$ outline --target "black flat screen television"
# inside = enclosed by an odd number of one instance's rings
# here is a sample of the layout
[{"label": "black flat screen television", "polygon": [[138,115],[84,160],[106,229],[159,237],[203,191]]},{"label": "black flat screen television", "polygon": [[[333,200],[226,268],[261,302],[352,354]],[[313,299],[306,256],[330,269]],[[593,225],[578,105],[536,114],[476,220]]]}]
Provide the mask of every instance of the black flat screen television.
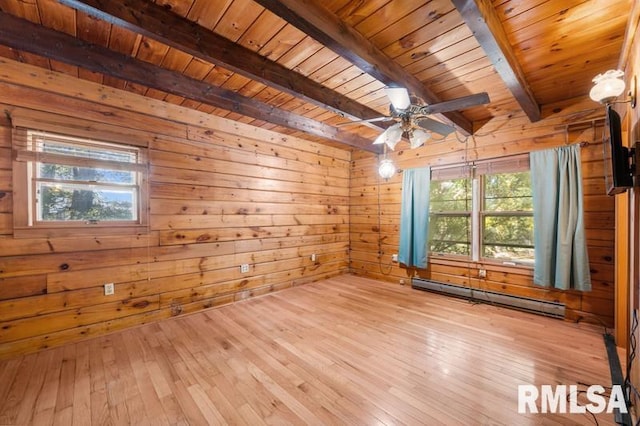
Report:
[{"label": "black flat screen television", "polygon": [[629,148],[623,146],[622,141],[621,120],[619,114],[609,105],[606,106],[606,118],[603,143],[604,157],[605,187],[608,195],[613,195],[621,193],[625,191],[629,188],[633,187],[633,178],[630,163],[630,153]]}]

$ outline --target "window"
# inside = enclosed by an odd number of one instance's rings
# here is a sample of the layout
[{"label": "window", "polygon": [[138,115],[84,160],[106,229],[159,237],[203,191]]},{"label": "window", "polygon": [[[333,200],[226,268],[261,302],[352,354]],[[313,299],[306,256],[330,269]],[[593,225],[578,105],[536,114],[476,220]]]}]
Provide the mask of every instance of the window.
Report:
[{"label": "window", "polygon": [[528,157],[516,157],[489,162],[479,163],[470,167],[457,167],[433,170],[430,192],[430,214],[429,237],[430,251],[434,254],[442,256],[463,256],[474,261],[491,260],[512,264],[533,264],[534,255],[533,244],[533,218],[531,184],[528,166]]},{"label": "window", "polygon": [[464,178],[431,181],[430,196],[430,216],[429,233],[430,251],[439,253],[470,256],[471,250],[471,232],[472,192],[470,186],[470,180]]},{"label": "window", "polygon": [[482,238],[481,245],[482,249],[481,253],[483,258],[532,263],[534,258],[533,248],[533,216],[530,172],[523,172],[492,174],[479,176],[482,182],[482,192],[483,198],[481,216],[482,220],[481,233]]},{"label": "window", "polygon": [[146,171],[143,148],[81,138],[54,133],[17,128],[15,134],[17,153],[14,177],[17,186],[24,190],[25,194],[17,200],[16,209],[20,212],[14,220],[14,233],[27,229],[52,229],[89,228],[94,232],[96,228],[103,227],[110,233],[140,231],[135,227],[146,226]]}]

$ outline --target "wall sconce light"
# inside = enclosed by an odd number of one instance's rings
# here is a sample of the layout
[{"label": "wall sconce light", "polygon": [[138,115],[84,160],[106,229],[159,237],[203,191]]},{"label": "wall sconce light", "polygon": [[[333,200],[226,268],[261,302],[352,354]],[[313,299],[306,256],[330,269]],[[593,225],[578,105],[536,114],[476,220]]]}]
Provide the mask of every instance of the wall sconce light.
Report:
[{"label": "wall sconce light", "polygon": [[[593,80],[595,84],[589,94],[590,98],[595,101],[604,104],[608,104],[613,103],[615,99],[623,93],[625,88],[625,83],[622,77],[624,76],[624,72],[620,70],[609,70],[602,74],[598,74]],[[636,102],[636,77],[634,76],[631,82],[631,87],[628,93],[629,99],[621,102],[629,102],[632,108],[635,108]]]}]

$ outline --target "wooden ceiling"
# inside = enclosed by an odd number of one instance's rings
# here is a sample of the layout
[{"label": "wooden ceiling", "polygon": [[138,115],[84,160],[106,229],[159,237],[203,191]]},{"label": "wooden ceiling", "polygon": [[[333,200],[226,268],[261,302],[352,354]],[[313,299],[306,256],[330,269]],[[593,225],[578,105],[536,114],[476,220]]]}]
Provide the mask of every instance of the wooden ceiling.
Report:
[{"label": "wooden ceiling", "polygon": [[194,109],[313,140],[330,141],[372,151],[371,142],[383,129],[383,123],[335,127],[337,123],[388,114],[389,103],[382,89],[391,84],[409,88],[412,93],[429,104],[487,91],[491,103],[433,117],[456,126],[463,135],[473,133],[489,120],[501,116],[526,115],[531,122],[541,119],[541,106],[587,95],[595,75],[618,66],[632,0],[184,0],[0,0],[0,55],[20,61]]}]

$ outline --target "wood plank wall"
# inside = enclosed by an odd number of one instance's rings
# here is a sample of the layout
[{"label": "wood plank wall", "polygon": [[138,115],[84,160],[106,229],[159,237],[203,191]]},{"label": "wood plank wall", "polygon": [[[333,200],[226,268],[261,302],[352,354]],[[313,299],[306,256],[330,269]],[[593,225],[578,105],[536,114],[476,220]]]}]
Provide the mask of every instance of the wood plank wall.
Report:
[{"label": "wood plank wall", "polygon": [[[27,352],[119,329],[232,302],[348,272],[350,152],[231,121],[2,59],[0,82],[0,106],[8,115],[46,113],[70,125],[81,115],[83,128],[92,128],[99,139],[100,129],[108,125],[147,143],[150,161],[150,232],[132,236],[78,236],[70,238],[15,238],[12,234],[12,170],[11,123],[3,113],[0,122],[0,357]],[[115,296],[104,296],[102,285],[107,282],[115,282]],[[240,264],[250,264],[250,273],[240,274]],[[315,263],[309,258],[312,253],[318,254]]]},{"label": "wood plank wall", "polygon": [[[423,272],[408,270],[391,261],[392,254],[397,253],[399,242],[399,224],[402,172],[388,181],[380,181],[377,175],[377,158],[367,153],[354,153],[352,164],[351,209],[351,269],[356,274],[398,283],[403,280],[408,286],[411,275],[416,275],[442,282],[516,295],[566,303],[567,318],[613,325],[614,295],[614,199],[605,195],[602,156],[602,120],[605,109],[587,100],[554,105],[543,112],[544,119],[534,125],[519,113],[489,122],[465,143],[456,140],[444,142],[429,141],[425,147],[415,150],[401,149],[389,155],[400,169],[460,163],[469,160],[494,158],[554,147],[568,143],[586,142],[582,154],[586,230],[592,278],[593,291],[588,293],[549,290],[532,285],[532,269],[510,267],[490,262],[478,263],[431,259],[429,268]],[[477,275],[480,267],[488,271],[485,280]]]},{"label": "wood plank wall", "polygon": [[[640,329],[633,319],[639,316],[640,300],[640,187],[636,186],[633,190],[628,191],[623,195],[618,196],[618,203],[621,208],[617,213],[617,222],[623,224],[622,228],[627,230],[626,235],[619,231],[616,247],[623,261],[618,265],[618,273],[620,277],[627,280],[626,285],[619,289],[617,296],[617,320],[625,326],[619,328],[626,333],[617,333],[618,345],[627,347],[626,365],[630,368],[630,382],[636,391],[640,388],[640,363],[637,352],[633,351],[632,344],[633,338],[637,342],[640,337]],[[627,87],[632,87],[632,80],[640,78],[640,3],[636,2],[629,14],[629,20],[623,53],[620,60],[620,69],[624,70]],[[640,141],[640,107],[631,108],[630,104],[618,104],[615,109],[620,113],[628,132],[627,145],[632,147]],[[631,392],[631,409],[635,419],[640,417],[640,401],[636,392]],[[620,341],[624,341],[627,345],[620,345]],[[636,163],[636,171],[640,165]]]},{"label": "wood plank wall", "polygon": [[[0,356],[27,352],[233,301],[350,271],[395,283],[411,275],[390,260],[397,251],[401,174],[386,182],[378,182],[376,159],[367,153],[353,154],[343,150],[226,120],[0,58],[0,106],[8,113],[38,111],[73,118],[81,110],[83,120],[110,125],[148,141],[151,165],[151,231],[145,235],[38,239],[15,239],[12,234],[12,189],[10,123],[4,116],[0,121]],[[613,313],[613,200],[603,194],[600,135],[588,126],[569,126],[601,119],[603,111],[588,101],[557,105],[545,111],[545,120],[531,125],[523,115],[504,116],[485,125],[466,145],[456,140],[436,143],[415,151],[397,151],[391,156],[401,168],[458,163],[474,159],[491,158],[582,141],[590,143],[583,151],[588,236],[594,291],[587,294],[543,290],[532,285],[530,271],[489,264],[476,265],[439,261],[424,276],[456,284],[566,302],[571,318],[599,319],[611,325]],[[116,281],[116,298],[103,296],[102,283]],[[240,263],[251,264],[250,274],[239,274]],[[488,270],[487,280],[476,277],[479,266]],[[318,253],[318,261],[310,262],[310,253]]]}]

